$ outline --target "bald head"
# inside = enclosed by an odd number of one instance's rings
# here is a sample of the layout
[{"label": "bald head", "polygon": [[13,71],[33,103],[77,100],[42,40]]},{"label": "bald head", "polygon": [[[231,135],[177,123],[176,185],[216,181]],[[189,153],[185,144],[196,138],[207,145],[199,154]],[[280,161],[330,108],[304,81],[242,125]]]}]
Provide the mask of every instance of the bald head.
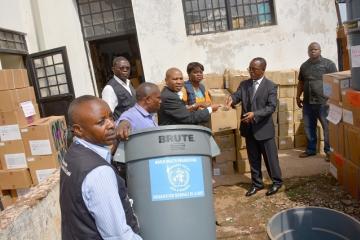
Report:
[{"label": "bald head", "polygon": [[181,71],[177,68],[171,68],[166,71],[166,76],[165,81],[167,86],[170,90],[174,92],[180,92],[184,84],[183,75]]},{"label": "bald head", "polygon": [[147,82],[140,84],[136,90],[136,95],[137,101],[141,100],[155,93],[160,91],[157,85],[153,83]]},{"label": "bald head", "polygon": [[80,119],[79,120],[79,116],[77,113],[83,104],[93,101],[97,101],[102,100],[94,96],[90,95],[83,95],[73,100],[70,105],[68,109],[68,118],[70,122],[70,125],[77,124],[79,123]]}]

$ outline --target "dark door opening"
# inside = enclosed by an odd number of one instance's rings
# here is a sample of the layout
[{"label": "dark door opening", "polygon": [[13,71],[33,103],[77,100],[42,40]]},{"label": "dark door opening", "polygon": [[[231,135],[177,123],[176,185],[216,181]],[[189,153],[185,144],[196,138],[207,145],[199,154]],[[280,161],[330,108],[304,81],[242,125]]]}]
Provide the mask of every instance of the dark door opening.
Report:
[{"label": "dark door opening", "polygon": [[108,80],[112,78],[113,74],[111,69],[113,59],[118,56],[122,56],[128,59],[130,63],[131,67],[130,79],[132,84],[135,88],[144,81],[144,77],[142,67],[141,59],[136,34],[130,34],[117,37],[103,39],[91,41],[89,41],[89,44],[91,55],[99,96],[101,96],[101,93],[106,84]]}]

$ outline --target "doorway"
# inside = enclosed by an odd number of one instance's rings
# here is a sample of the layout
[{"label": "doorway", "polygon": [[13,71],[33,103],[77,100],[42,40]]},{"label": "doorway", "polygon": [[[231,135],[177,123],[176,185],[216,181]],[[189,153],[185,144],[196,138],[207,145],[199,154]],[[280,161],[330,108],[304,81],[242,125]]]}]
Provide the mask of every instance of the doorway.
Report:
[{"label": "doorway", "polygon": [[89,45],[96,81],[99,97],[103,89],[109,80],[113,77],[112,69],[112,62],[115,57],[122,56],[128,59],[131,65],[130,80],[135,89],[140,84],[144,82],[144,78],[140,54],[136,34],[130,34],[126,35],[109,38],[89,41]]}]

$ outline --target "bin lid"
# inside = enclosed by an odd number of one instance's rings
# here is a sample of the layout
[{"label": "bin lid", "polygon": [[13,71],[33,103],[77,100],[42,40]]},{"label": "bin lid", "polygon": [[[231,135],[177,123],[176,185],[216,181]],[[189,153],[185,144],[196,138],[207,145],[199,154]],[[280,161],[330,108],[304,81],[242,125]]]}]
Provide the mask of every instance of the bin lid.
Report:
[{"label": "bin lid", "polygon": [[220,154],[220,151],[212,136],[210,129],[202,126],[192,125],[168,125],[166,126],[162,126],[135,131],[129,136],[129,140],[120,143],[114,156],[114,161],[123,162],[130,162],[130,161],[168,156],[185,155],[202,155],[211,157]]}]

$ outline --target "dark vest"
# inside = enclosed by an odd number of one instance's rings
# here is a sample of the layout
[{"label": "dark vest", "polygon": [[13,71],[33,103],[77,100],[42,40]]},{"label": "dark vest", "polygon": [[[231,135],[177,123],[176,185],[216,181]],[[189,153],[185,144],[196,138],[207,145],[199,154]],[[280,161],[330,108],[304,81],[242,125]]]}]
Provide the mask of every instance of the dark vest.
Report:
[{"label": "dark vest", "polygon": [[117,177],[119,197],[120,197],[126,217],[126,221],[135,233],[139,233],[139,228],[137,219],[130,204],[124,181],[121,177],[119,177],[115,169],[96,153],[80,144],[73,143],[70,147],[61,165],[60,182],[60,204],[62,221],[61,225],[62,229],[62,240],[83,239],[103,239],[98,231],[94,220],[87,208],[83,199],[81,187],[84,179],[90,171],[99,166],[105,165],[111,167],[114,171]]},{"label": "dark vest", "polygon": [[113,78],[108,81],[107,85],[110,85],[113,89],[116,95],[118,100],[118,104],[115,108],[113,113],[113,117],[115,121],[119,118],[121,114],[127,110],[135,105],[136,101],[136,93],[130,82],[130,89],[132,93],[132,97],[130,94],[126,89]]},{"label": "dark vest", "polygon": [[[196,103],[196,96],[194,90],[193,85],[192,85],[190,80],[189,80],[184,83],[184,86],[186,90],[188,98],[188,102],[187,103],[188,105],[192,105],[192,104]],[[199,86],[199,88],[204,96],[205,98],[205,89],[204,85],[200,83]]]}]

